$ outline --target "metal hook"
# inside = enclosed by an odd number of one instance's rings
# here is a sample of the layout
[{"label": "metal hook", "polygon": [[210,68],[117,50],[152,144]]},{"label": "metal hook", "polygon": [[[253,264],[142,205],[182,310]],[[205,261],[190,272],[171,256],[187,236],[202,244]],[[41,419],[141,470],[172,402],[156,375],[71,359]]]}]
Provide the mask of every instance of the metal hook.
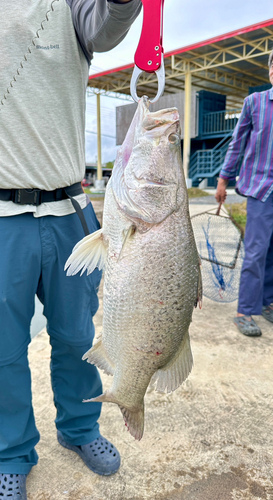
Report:
[{"label": "metal hook", "polygon": [[[152,103],[156,102],[162,95],[164,91],[165,83],[165,75],[164,60],[164,56],[162,52],[161,61],[161,65],[159,69],[155,71],[156,77],[157,75],[158,85],[158,91],[155,97],[151,100],[149,101]],[[131,80],[130,87],[130,92],[132,97],[136,103],[138,103],[140,99],[137,94],[137,83],[141,74],[141,73],[146,72],[142,70],[136,65],[135,64]]]}]

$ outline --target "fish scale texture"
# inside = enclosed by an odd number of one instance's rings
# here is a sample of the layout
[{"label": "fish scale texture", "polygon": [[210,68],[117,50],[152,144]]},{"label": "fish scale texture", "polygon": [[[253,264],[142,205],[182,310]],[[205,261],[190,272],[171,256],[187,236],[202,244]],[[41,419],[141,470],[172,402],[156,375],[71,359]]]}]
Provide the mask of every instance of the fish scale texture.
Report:
[{"label": "fish scale texture", "polygon": [[[184,337],[187,333],[192,316],[193,306],[197,298],[198,270],[198,258],[191,226],[187,211],[186,201],[179,211],[173,214],[160,224],[153,227],[144,234],[136,233],[123,249],[121,234],[125,227],[131,224],[120,211],[112,211],[115,203],[113,193],[108,192],[104,210],[106,224],[104,230],[109,239],[109,251],[104,283],[104,298],[103,343],[109,358],[115,363],[115,371],[112,389],[122,405],[131,408],[141,404],[148,385],[154,373],[168,363],[179,349]],[[134,391],[128,390],[132,386]]]},{"label": "fish scale texture", "polygon": [[103,332],[96,345],[84,355],[86,359],[114,377],[111,388],[104,394],[90,401],[114,402],[118,404],[131,434],[137,439],[141,439],[144,427],[144,396],[150,382],[155,383],[157,390],[170,392],[176,389],[189,375],[193,363],[188,332],[194,306],[201,297],[201,286],[199,260],[189,214],[187,192],[181,157],[181,140],[179,118],[176,107],[149,113],[147,100],[142,98],[122,146],[118,153],[111,178],[106,189],[102,230],[93,236],[87,237],[75,247],[75,254],[68,259],[67,266],[71,266],[70,274],[86,268],[90,273],[100,262],[98,244],[106,257],[103,297]]}]

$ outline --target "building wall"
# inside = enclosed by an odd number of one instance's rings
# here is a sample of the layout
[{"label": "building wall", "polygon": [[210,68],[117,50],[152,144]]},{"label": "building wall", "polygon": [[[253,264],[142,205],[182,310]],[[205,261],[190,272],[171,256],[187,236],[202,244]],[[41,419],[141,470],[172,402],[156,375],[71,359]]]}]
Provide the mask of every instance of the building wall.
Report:
[{"label": "building wall", "polygon": [[[137,107],[137,103],[135,103],[123,106],[116,107],[116,144],[121,145],[128,130]],[[169,94],[162,97],[155,103],[150,105],[150,110],[155,111],[166,108],[176,107],[179,111],[181,128],[181,137],[184,138],[184,92],[180,92],[175,94]],[[191,138],[195,138],[198,134],[197,105],[197,93],[195,89],[192,89],[191,104]]]}]

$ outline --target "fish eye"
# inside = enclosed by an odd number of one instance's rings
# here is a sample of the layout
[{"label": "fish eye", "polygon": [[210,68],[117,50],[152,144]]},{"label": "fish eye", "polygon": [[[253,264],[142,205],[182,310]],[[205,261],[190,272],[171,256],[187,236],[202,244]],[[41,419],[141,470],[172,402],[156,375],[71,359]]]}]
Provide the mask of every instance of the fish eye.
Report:
[{"label": "fish eye", "polygon": [[180,137],[176,134],[175,133],[171,133],[168,137],[169,142],[172,144],[178,144],[179,140],[180,142]]}]

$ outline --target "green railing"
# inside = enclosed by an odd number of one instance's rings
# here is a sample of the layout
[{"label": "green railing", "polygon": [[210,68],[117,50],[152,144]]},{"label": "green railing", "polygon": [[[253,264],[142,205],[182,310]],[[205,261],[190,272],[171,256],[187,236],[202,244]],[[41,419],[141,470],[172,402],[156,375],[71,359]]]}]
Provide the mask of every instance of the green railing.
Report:
[{"label": "green railing", "polygon": [[241,111],[242,110],[225,110],[216,112],[208,113],[203,116],[203,126],[202,135],[216,135],[220,133],[229,133],[233,131],[238,121]]}]

